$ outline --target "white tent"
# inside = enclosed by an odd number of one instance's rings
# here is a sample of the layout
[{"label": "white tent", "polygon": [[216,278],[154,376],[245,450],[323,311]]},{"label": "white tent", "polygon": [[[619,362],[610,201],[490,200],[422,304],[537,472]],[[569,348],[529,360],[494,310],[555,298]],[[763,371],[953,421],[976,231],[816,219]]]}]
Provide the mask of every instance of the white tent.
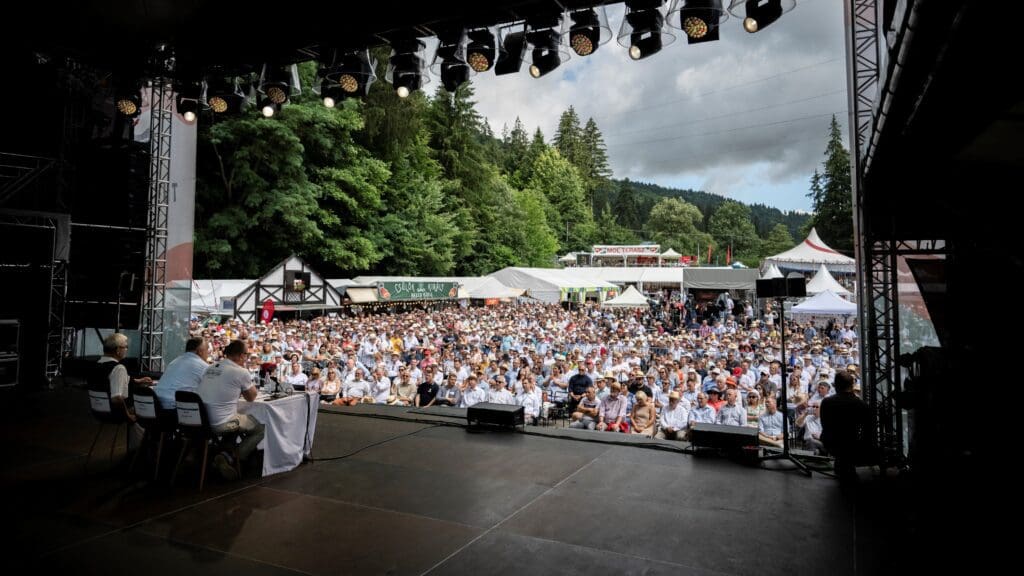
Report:
[{"label": "white tent", "polygon": [[603,303],[601,308],[645,308],[649,306],[647,300],[634,286],[629,286],[622,294]]},{"label": "white tent", "polygon": [[815,275],[809,282],[806,287],[806,292],[813,295],[824,292],[828,290],[838,295],[847,296],[851,294],[851,292],[838,283],[830,273],[823,263]]},{"label": "white tent", "polygon": [[191,310],[193,314],[206,314],[228,316],[234,316],[235,299],[240,293],[253,284],[256,280],[234,279],[205,279],[201,280],[175,280],[170,283],[170,288],[178,288],[191,289]]},{"label": "white tent", "polygon": [[782,253],[766,258],[764,262],[784,268],[807,271],[817,270],[820,265],[824,264],[829,271],[851,273],[855,272],[855,260],[839,253],[822,242],[815,229],[812,228],[807,238],[795,247]]},{"label": "white tent", "polygon": [[857,305],[843,299],[831,291],[827,290],[807,299],[800,304],[792,307],[791,314],[823,315],[837,315],[842,316],[853,315],[857,313]]},{"label": "white tent", "polygon": [[784,276],[778,268],[778,267],[773,264],[769,264],[767,268],[762,276],[762,279],[766,279],[783,278]]},{"label": "white tent", "polygon": [[508,267],[489,275],[504,285],[511,288],[517,288],[525,290],[529,296],[544,302],[555,303],[566,300],[579,301],[582,295],[596,293],[600,300],[606,292],[619,289],[616,285],[599,279],[588,278],[578,275],[578,268],[559,269]]}]

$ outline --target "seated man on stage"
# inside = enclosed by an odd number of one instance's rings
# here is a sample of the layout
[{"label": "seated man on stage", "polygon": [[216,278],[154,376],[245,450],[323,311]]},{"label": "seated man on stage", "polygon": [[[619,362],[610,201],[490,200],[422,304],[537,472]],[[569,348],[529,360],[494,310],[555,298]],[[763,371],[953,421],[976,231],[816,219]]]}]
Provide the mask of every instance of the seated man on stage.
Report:
[{"label": "seated man on stage", "polygon": [[[251,380],[249,372],[242,365],[248,353],[245,340],[233,340],[223,351],[223,358],[208,368],[205,372],[198,388],[198,392],[205,405],[210,425],[214,432],[218,434],[240,432],[243,439],[238,448],[241,460],[246,460],[266,434],[263,425],[247,414],[238,414],[237,409],[240,394],[246,401],[252,402],[256,399],[257,391]],[[236,478],[236,472],[231,454],[223,452],[214,457],[214,464],[223,477],[230,480]]]}]

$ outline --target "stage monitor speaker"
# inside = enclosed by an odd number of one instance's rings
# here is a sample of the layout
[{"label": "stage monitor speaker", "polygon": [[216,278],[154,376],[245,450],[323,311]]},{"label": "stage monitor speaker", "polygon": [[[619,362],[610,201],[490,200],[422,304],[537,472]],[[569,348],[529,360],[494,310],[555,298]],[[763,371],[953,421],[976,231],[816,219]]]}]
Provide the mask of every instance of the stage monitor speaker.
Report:
[{"label": "stage monitor speaker", "polygon": [[467,408],[467,417],[468,425],[472,428],[487,425],[513,428],[525,423],[523,406],[489,403],[479,403]]},{"label": "stage monitor speaker", "polygon": [[695,447],[703,447],[724,450],[738,450],[748,448],[756,448],[758,444],[758,429],[752,427],[724,425],[705,423],[692,423],[690,429],[690,442]]}]

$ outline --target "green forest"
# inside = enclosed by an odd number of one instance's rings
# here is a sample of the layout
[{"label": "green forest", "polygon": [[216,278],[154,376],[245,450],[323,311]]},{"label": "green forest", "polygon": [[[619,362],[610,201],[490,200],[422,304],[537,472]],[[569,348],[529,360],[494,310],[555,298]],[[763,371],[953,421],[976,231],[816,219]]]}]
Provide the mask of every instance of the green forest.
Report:
[{"label": "green forest", "polygon": [[[733,257],[753,267],[764,256],[787,249],[809,227],[810,214],[787,213],[759,204],[751,206],[701,191],[672,189],[613,177],[600,128],[592,119],[581,119],[572,107],[564,111],[554,134],[547,135],[518,121],[495,132],[476,112],[472,84],[463,84],[454,94],[439,88],[432,94],[417,92],[401,100],[386,82],[376,82],[365,100],[348,99],[329,109],[307,88],[269,120],[254,113],[201,124],[198,144],[195,260],[197,277],[256,277],[294,252],[330,277],[350,277],[362,274],[429,275],[483,275],[509,265],[553,267],[559,254],[588,248],[595,243],[615,244],[651,241],[684,254],[700,254],[702,263],[711,244],[714,262],[723,263],[729,245]],[[310,63],[300,67],[304,87],[312,84],[316,65]]]}]

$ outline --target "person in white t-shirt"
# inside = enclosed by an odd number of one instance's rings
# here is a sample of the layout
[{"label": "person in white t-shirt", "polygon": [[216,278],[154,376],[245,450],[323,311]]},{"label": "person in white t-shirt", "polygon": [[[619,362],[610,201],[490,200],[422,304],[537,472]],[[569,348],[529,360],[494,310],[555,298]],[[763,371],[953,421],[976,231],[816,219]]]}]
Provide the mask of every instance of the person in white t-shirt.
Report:
[{"label": "person in white t-shirt", "polygon": [[[218,434],[240,432],[243,439],[238,448],[240,459],[245,460],[253,452],[266,433],[263,425],[249,415],[237,413],[237,404],[240,396],[250,403],[256,399],[257,391],[251,380],[249,371],[242,366],[247,354],[247,346],[245,340],[234,340],[223,350],[223,358],[208,368],[204,374],[197,391],[204,402],[211,429]],[[236,473],[231,455],[225,452],[217,455],[214,459],[214,464],[225,479],[235,479]]]}]

